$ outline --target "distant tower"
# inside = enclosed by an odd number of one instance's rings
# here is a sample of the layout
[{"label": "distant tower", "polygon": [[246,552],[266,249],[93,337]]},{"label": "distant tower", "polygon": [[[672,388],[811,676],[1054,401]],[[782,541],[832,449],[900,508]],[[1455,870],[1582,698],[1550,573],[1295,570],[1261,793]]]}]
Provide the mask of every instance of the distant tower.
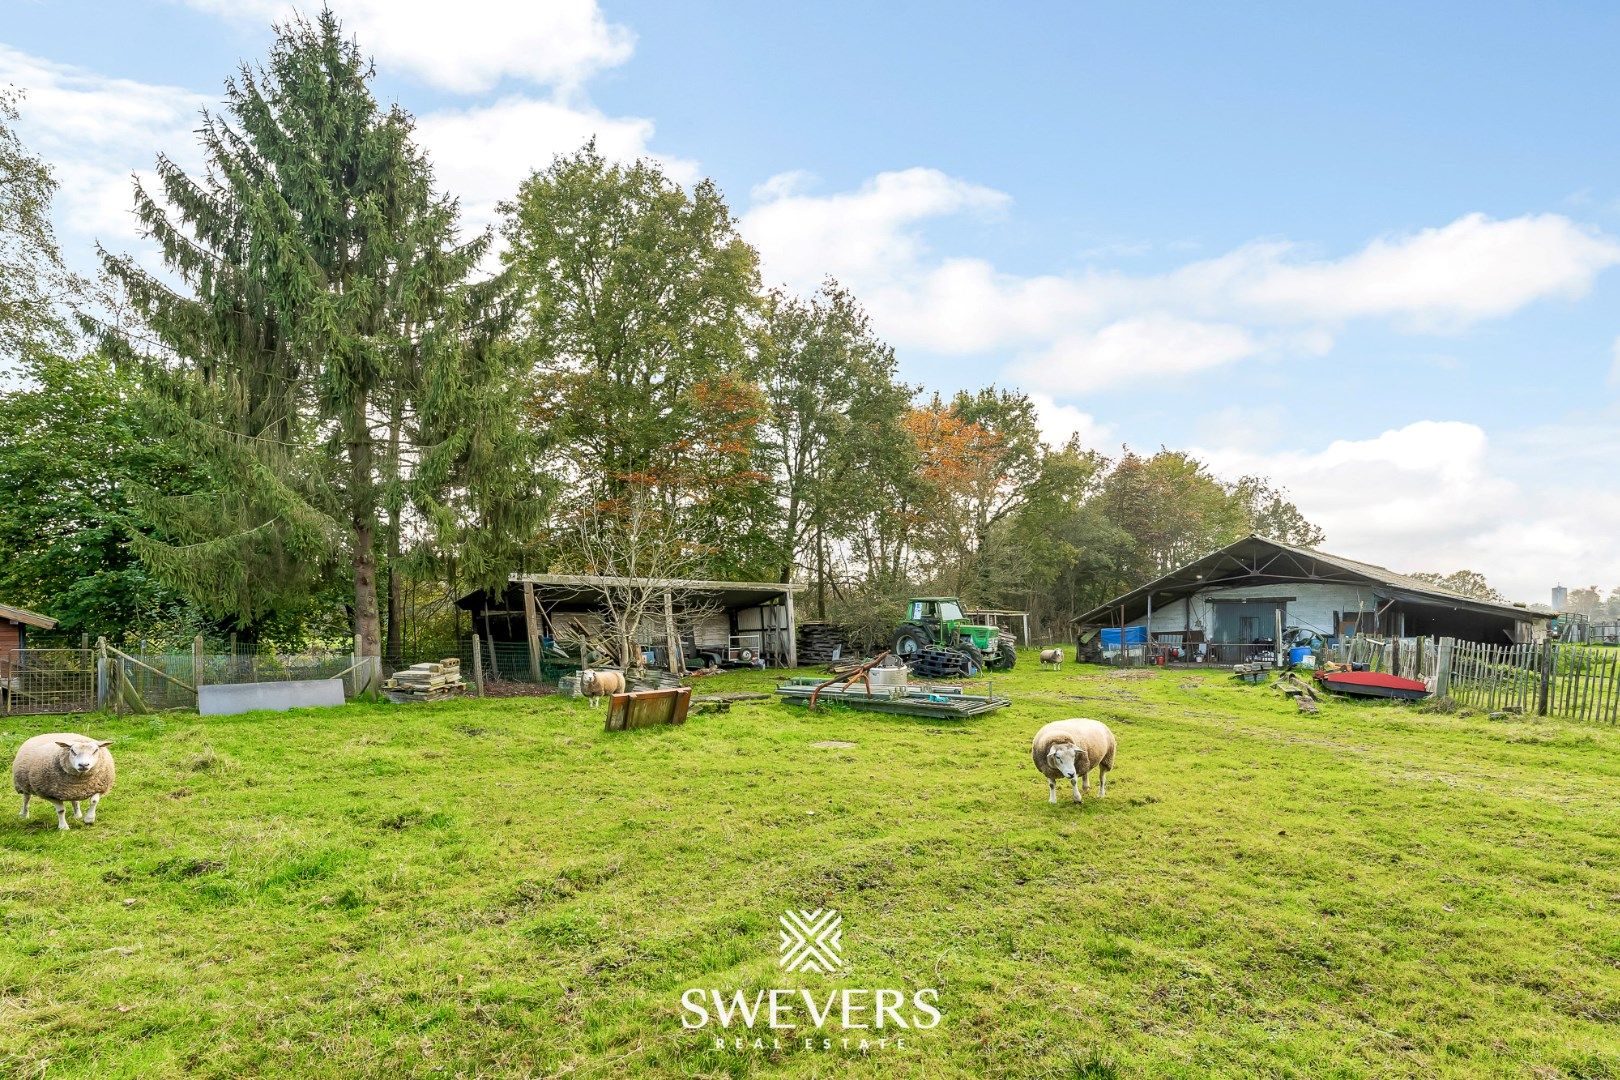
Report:
[{"label": "distant tower", "polygon": [[1564,610],[1567,602],[1568,589],[1560,584],[1553,587],[1551,591],[1551,607],[1556,612]]}]

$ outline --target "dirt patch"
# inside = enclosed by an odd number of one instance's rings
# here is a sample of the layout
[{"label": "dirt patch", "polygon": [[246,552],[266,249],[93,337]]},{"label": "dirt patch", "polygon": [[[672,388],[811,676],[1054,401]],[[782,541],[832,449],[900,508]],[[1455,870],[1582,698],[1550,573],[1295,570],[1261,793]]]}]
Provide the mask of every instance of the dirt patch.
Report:
[{"label": "dirt patch", "polygon": [[858,745],[852,742],[836,740],[825,740],[810,744],[813,748],[836,749],[849,749],[854,748]]},{"label": "dirt patch", "polygon": [[541,697],[554,695],[558,693],[556,686],[526,682],[493,680],[485,679],[485,696],[497,698],[532,697]]}]

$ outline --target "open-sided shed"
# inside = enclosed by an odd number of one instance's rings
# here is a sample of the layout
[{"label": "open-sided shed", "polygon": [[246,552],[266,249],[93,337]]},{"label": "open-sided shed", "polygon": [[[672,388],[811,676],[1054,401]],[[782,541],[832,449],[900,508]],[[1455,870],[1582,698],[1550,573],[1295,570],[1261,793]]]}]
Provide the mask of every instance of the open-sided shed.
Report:
[{"label": "open-sided shed", "polygon": [[789,583],[677,579],[654,581],[583,575],[547,574],[516,574],[499,590],[473,592],[461,598],[457,605],[471,613],[478,632],[494,642],[525,642],[537,676],[546,644],[566,636],[570,626],[576,622],[592,632],[600,629],[606,608],[605,590],[633,587],[659,589],[688,608],[699,607],[702,614],[675,630],[672,620],[648,620],[635,634],[636,643],[665,653],[729,654],[735,657],[747,652],[775,666],[797,666],[794,598],[805,586]]},{"label": "open-sided shed", "polygon": [[1219,651],[1275,644],[1277,636],[1294,629],[1329,640],[1359,634],[1447,637],[1502,645],[1533,640],[1545,634],[1547,615],[1520,605],[1462,595],[1380,566],[1251,535],[1175,569],[1080,616],[1076,622],[1081,635],[1100,627],[1141,627],[1157,642],[1194,645]]}]

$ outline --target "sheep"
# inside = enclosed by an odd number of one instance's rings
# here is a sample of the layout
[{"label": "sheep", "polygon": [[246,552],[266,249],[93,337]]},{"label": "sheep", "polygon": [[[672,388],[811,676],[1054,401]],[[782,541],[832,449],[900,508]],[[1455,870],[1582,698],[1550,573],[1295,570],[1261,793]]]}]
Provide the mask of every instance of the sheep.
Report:
[{"label": "sheep", "polygon": [[1043,649],[1040,654],[1040,662],[1042,666],[1061,667],[1064,656],[1062,648],[1051,648],[1049,649]]},{"label": "sheep", "polygon": [[1087,790],[1088,773],[1093,767],[1099,771],[1100,796],[1106,795],[1106,775],[1113,767],[1116,745],[1115,737],[1106,725],[1096,720],[1076,718],[1057,721],[1047,724],[1036,733],[1032,746],[1033,763],[1048,778],[1050,802],[1057,803],[1056,785],[1059,778],[1068,778],[1071,782],[1075,803],[1082,803],[1082,790]]},{"label": "sheep", "polygon": [[[99,800],[113,788],[116,772],[109,741],[97,741],[78,734],[51,733],[35,736],[25,741],[18,750],[12,770],[14,788],[22,797],[21,817],[27,818],[31,796],[38,796],[53,804],[56,810],[59,830],[68,831],[65,804],[71,801],[76,816],[88,824],[94,824]],[[85,800],[89,803],[88,814],[80,806]]]},{"label": "sheep", "polygon": [[580,688],[589,698],[591,706],[596,708],[602,696],[615,694],[624,692],[626,686],[624,673],[613,671],[599,671],[586,669],[580,673]]}]

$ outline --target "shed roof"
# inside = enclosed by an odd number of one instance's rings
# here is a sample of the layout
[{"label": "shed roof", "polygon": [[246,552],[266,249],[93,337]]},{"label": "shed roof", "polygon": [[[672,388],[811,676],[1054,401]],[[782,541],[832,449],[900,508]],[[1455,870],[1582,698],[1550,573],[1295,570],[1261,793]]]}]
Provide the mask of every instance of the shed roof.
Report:
[{"label": "shed roof", "polygon": [[58,625],[57,621],[49,617],[28,610],[7,605],[0,604],[0,619],[7,620],[47,630],[55,629]]},{"label": "shed roof", "polygon": [[[702,595],[728,608],[751,606],[780,598],[786,593],[801,593],[807,588],[804,584],[690,579],[640,579],[625,577],[554,574],[514,574],[509,579],[508,588],[528,583],[534,585],[537,600],[548,606],[588,608],[600,603],[602,589],[633,587],[669,587],[683,593]],[[475,592],[461,598],[457,604],[467,610],[477,610],[482,592]]]},{"label": "shed roof", "polygon": [[1513,604],[1470,597],[1382,567],[1309,548],[1252,535],[1195,560],[1078,617],[1077,623],[1097,623],[1115,618],[1123,606],[1128,621],[1145,613],[1148,597],[1169,593],[1173,600],[1206,587],[1301,583],[1337,583],[1375,586],[1387,597],[1520,620],[1548,619],[1549,615]]}]

